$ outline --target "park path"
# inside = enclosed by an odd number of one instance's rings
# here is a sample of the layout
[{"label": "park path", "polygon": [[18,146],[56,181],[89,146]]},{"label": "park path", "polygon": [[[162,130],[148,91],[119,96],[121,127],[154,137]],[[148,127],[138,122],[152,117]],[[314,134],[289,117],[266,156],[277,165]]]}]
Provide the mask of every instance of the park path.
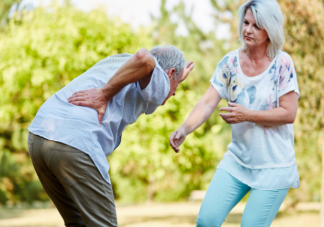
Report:
[{"label": "park path", "polygon": [[[171,203],[169,204],[146,204],[126,206],[117,205],[117,211],[119,227],[195,227],[195,220],[199,211],[200,203]],[[6,219],[0,219],[0,227],[64,227],[63,222],[59,214],[55,208],[51,208],[45,209],[26,210],[20,213],[18,216]],[[292,214],[279,213],[272,225],[272,227],[311,227],[319,226],[320,222],[318,208],[319,208],[318,204],[301,204],[298,209],[299,211]],[[245,205],[244,203],[239,203],[231,212],[224,223],[223,227],[240,227],[240,221]]]}]

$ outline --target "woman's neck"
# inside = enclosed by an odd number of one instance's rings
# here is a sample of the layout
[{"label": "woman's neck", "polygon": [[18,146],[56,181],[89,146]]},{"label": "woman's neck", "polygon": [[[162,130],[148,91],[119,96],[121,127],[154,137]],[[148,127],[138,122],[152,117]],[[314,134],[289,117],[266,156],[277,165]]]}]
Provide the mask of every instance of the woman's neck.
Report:
[{"label": "woman's neck", "polygon": [[264,47],[255,47],[257,48],[246,47],[243,51],[251,61],[256,62],[257,62],[265,58],[269,58],[269,56],[267,54],[267,48],[266,46]]}]

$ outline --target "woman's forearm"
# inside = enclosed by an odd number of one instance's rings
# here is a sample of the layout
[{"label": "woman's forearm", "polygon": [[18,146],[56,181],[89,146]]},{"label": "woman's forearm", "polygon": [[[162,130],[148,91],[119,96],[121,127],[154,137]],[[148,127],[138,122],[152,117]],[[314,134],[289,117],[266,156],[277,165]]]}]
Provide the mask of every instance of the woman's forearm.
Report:
[{"label": "woman's forearm", "polygon": [[248,118],[247,121],[252,122],[259,124],[261,124],[268,127],[275,126],[279,126],[287,124],[290,124],[294,123],[296,117],[298,104],[298,95],[294,92],[292,91],[279,98],[280,107],[269,110],[263,111],[253,111],[249,110]]},{"label": "woman's forearm", "polygon": [[189,116],[184,123],[183,123],[181,127],[185,129],[186,135],[190,134],[192,132],[204,123],[209,117],[214,110],[208,106],[203,106],[205,105],[201,102],[198,102],[197,104],[192,111]]},{"label": "woman's forearm", "polygon": [[259,111],[249,110],[249,114],[247,116],[247,121],[263,125],[267,127],[275,126],[279,126],[287,124],[291,124],[295,121],[295,116],[289,111],[281,107],[277,108],[276,108],[269,110],[263,111]]},{"label": "woman's forearm", "polygon": [[211,86],[207,91],[203,97],[201,99],[196,105],[186,120],[182,125],[181,128],[185,129],[186,135],[187,135],[194,131],[196,129],[204,123],[210,116],[217,106],[219,102],[221,99],[217,91]]}]

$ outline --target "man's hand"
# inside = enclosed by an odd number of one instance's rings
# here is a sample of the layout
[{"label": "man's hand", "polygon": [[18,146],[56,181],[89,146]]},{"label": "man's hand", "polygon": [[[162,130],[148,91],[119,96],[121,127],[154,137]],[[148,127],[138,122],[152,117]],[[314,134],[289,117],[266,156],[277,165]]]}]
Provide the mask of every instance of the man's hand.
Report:
[{"label": "man's hand", "polygon": [[109,100],[106,99],[101,89],[97,88],[92,88],[94,89],[90,89],[82,91],[75,92],[72,96],[68,98],[68,102],[74,105],[89,107],[95,109],[98,113],[99,124],[101,125],[102,119],[106,110],[107,105]]},{"label": "man's hand", "polygon": [[225,121],[229,124],[234,124],[244,122],[248,120],[249,112],[249,110],[243,106],[239,104],[229,102],[228,104],[232,107],[224,107],[220,108],[220,111],[227,111],[230,113],[219,113],[219,114],[223,119]]},{"label": "man's hand", "polygon": [[178,147],[183,143],[186,137],[186,133],[184,129],[181,126],[179,129],[173,132],[172,133],[169,139],[170,143],[171,146],[176,153],[177,153],[181,150]]},{"label": "man's hand", "polygon": [[184,67],[184,71],[181,81],[184,81],[192,70],[193,70],[194,66],[193,61],[189,61],[191,62],[188,62],[186,67]]}]

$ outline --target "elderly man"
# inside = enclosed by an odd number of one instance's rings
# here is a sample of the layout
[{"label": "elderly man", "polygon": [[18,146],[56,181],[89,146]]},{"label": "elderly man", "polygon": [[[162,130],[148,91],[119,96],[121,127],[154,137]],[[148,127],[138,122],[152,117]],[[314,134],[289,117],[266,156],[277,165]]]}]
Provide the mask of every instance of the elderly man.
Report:
[{"label": "elderly man", "polygon": [[148,51],[144,49],[139,50],[135,55],[125,54],[120,54],[108,57],[100,61],[51,97],[43,104],[29,128],[28,148],[36,172],[45,190],[61,214],[66,226],[117,226],[116,212],[112,187],[108,173],[109,165],[106,159],[119,144],[121,139],[121,135],[126,126],[135,122],[142,113],[151,114],[171,96],[175,94],[178,84],[186,78],[194,66],[192,62],[187,64],[182,52],[172,45],[161,47],[155,47]]}]

